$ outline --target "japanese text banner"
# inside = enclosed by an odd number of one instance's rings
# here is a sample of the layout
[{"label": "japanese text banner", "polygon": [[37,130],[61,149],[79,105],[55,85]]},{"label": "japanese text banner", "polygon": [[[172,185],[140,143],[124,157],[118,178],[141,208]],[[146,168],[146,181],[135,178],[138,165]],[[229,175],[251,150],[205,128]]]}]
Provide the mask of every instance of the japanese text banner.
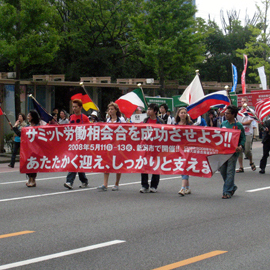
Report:
[{"label": "japanese text banner", "polygon": [[96,172],[129,173],[172,174],[190,175],[202,177],[210,177],[235,151],[239,141],[240,131],[232,129],[191,126],[181,126],[153,124],[127,124],[95,123],[91,124],[71,125],[55,125],[23,128],[21,138],[20,169],[21,173],[48,172]]}]

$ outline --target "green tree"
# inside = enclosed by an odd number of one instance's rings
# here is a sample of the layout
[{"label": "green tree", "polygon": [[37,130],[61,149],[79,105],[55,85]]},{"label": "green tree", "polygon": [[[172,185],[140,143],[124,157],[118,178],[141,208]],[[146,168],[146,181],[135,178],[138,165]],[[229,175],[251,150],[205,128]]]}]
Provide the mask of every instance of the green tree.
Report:
[{"label": "green tree", "polygon": [[[55,54],[58,49],[58,45],[59,37],[54,28],[55,9],[44,0],[5,0],[0,2],[0,54],[9,61],[9,65],[15,68],[17,79],[21,79],[21,71],[24,70],[31,65],[40,64],[44,64],[53,60]],[[20,102],[20,90],[19,83],[15,83],[15,105],[16,115],[21,111]]]},{"label": "green tree", "polygon": [[70,79],[77,79],[81,76],[108,76],[117,77],[122,75],[124,71],[130,71],[127,67],[129,59],[136,57],[135,50],[130,46],[134,41],[131,37],[130,17],[140,12],[140,0],[133,1],[129,0],[91,0],[85,1],[75,0],[64,0],[60,1],[50,1],[57,9],[61,19],[61,24],[59,24],[63,38],[58,55],[58,62]]},{"label": "green tree", "polygon": [[181,0],[150,0],[144,2],[142,6],[143,12],[138,16],[132,18],[133,28],[133,35],[136,39],[137,45],[142,54],[140,59],[143,64],[152,68],[160,81],[161,87],[160,94],[165,96],[164,84],[165,80],[180,77],[190,72],[191,67],[199,60],[202,46],[201,41],[201,35],[195,29],[196,24],[194,16],[196,10],[191,1]]},{"label": "green tree", "polygon": [[261,82],[258,73],[257,68],[264,66],[266,75],[270,76],[270,41],[269,22],[268,18],[269,16],[270,0],[261,1],[262,6],[257,5],[257,8],[259,16],[259,21],[257,25],[257,28],[253,28],[254,34],[255,32],[254,38],[245,44],[245,48],[241,50],[237,50],[237,55],[241,58],[244,53],[248,56],[249,65],[248,66],[249,71],[248,76],[256,82]]},{"label": "green tree", "polygon": [[[205,54],[205,59],[200,66],[201,79],[206,80],[215,80],[221,82],[225,82],[232,81],[232,75],[231,62],[237,67],[238,71],[243,68],[243,58],[240,59],[237,54],[237,49],[243,49],[246,47],[246,43],[258,36],[258,32],[254,31],[254,26],[256,19],[256,13],[252,20],[245,20],[249,23],[242,27],[241,23],[233,10],[231,13],[227,13],[228,17],[228,23],[225,23],[226,20],[223,16],[223,25],[224,29],[220,29],[218,25],[210,19],[207,24],[207,30],[205,36],[205,43],[206,47]],[[238,82],[242,73],[238,72]]]}]

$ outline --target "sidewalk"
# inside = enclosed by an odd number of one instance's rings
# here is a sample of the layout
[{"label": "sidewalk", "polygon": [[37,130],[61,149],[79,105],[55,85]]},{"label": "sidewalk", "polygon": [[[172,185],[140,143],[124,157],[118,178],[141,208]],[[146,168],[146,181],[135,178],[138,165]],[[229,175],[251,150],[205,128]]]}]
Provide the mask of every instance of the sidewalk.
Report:
[{"label": "sidewalk", "polygon": [[[10,163],[11,159],[11,155],[13,154],[10,153],[0,153],[0,163]],[[20,161],[19,160],[19,153],[16,157],[16,162]]]}]

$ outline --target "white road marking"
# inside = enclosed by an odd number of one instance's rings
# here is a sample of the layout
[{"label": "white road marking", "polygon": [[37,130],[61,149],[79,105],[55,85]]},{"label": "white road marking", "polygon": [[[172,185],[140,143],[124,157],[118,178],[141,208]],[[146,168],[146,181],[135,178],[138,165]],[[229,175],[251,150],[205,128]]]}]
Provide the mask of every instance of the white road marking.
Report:
[{"label": "white road marking", "polygon": [[248,193],[255,192],[265,190],[270,189],[270,187],[265,187],[263,188],[259,188],[250,190],[246,190],[246,192],[250,192]]},{"label": "white road marking", "polygon": [[[39,178],[35,180],[37,181],[43,181],[47,180],[56,179],[66,178],[66,175],[62,176],[55,177],[43,178]],[[26,178],[25,180],[15,181],[10,182],[6,182],[0,183],[0,185],[12,184],[17,183],[23,183],[27,181]],[[102,173],[89,173],[85,175],[88,175],[86,176],[91,175],[95,175],[100,174]]]},{"label": "white road marking", "polygon": [[62,252],[44,256],[39,257],[22,261],[17,262],[3,265],[0,266],[0,270],[9,269],[16,267],[20,267],[22,266],[40,262],[49,260],[61,257],[70,255],[87,251],[105,247],[114,245],[126,242],[127,241],[121,240],[115,240],[107,242],[106,242],[81,248],[70,250]]},{"label": "white road marking", "polygon": [[[92,188],[87,188],[75,190],[67,190],[59,192],[50,193],[33,195],[21,197],[9,198],[5,199],[1,199],[0,202],[4,202],[20,200],[26,199],[43,197],[50,196],[73,193],[87,191],[92,190],[96,190],[97,188],[98,187],[94,187]],[[141,181],[137,181],[137,182],[124,183],[119,185],[120,186],[126,186],[130,185],[139,184],[141,183]],[[182,177],[180,176],[175,176],[177,177],[172,177],[160,179],[160,181],[164,181],[178,178],[179,179]],[[113,185],[109,185],[108,187],[113,187]]]}]

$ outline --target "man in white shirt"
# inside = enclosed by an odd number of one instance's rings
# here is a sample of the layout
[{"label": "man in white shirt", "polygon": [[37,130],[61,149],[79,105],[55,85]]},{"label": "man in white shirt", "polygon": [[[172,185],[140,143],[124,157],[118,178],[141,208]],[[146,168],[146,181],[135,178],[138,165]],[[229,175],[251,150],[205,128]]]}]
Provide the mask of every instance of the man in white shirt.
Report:
[{"label": "man in white shirt", "polygon": [[[253,119],[249,116],[243,116],[237,115],[237,118],[238,122],[242,123],[243,126],[245,131],[246,139],[244,153],[245,151],[245,156],[249,159],[251,168],[254,172],[256,169],[256,167],[252,160],[252,152],[253,132],[253,124],[252,126]],[[243,149],[240,153],[238,160],[239,162],[239,169],[235,172],[240,173],[244,172],[243,161]],[[243,106],[243,105],[248,103],[248,101],[247,97],[243,97],[241,101],[242,106],[241,110],[244,110],[246,106]]]}]

